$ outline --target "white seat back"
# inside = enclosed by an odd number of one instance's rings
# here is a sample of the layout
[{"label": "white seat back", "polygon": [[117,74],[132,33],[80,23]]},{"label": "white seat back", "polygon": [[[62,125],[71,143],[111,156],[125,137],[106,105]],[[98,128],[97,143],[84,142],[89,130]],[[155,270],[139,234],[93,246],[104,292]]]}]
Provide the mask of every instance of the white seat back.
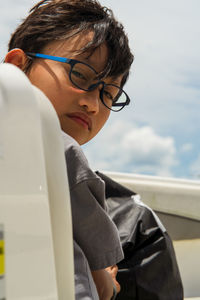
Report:
[{"label": "white seat back", "polygon": [[17,68],[9,64],[0,64],[0,71],[0,248],[5,250],[0,257],[0,298],[13,299],[44,299],[59,300],[74,299],[74,285],[72,232],[70,202],[62,139],[58,118],[51,104],[42,92],[31,85],[24,73]]}]

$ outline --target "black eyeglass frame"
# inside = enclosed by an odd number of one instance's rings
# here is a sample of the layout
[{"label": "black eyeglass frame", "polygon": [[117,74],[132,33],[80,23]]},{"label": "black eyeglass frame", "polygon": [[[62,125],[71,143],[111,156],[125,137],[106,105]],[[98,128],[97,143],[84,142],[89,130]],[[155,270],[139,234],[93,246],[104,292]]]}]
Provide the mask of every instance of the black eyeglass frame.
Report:
[{"label": "black eyeglass frame", "polygon": [[[74,86],[81,90],[88,91],[88,92],[92,91],[98,87],[100,85],[102,85],[102,88],[100,90],[100,99],[104,106],[105,106],[110,110],[115,112],[119,112],[120,111],[126,106],[130,104],[130,99],[126,92],[120,87],[116,85],[112,84],[107,84],[103,81],[99,81],[93,84],[86,89],[83,88],[77,85],[73,80],[71,76],[71,73],[73,68],[75,64],[80,63],[87,66],[94,71],[94,73],[98,75],[98,74],[94,68],[88,64],[84,62],[75,59],[71,59],[63,57],[60,57],[38,53],[36,53],[26,52],[26,55],[31,58],[38,58],[47,59],[60,62],[69,64],[71,68],[70,67],[69,78],[70,80]],[[119,89],[119,94],[123,92],[126,96],[126,101],[123,103],[115,103],[116,100],[117,102],[118,97],[114,100],[111,108],[104,102],[103,97],[104,89],[107,85],[115,87]],[[112,109],[112,106],[113,107],[118,107],[120,108],[117,110]]]}]

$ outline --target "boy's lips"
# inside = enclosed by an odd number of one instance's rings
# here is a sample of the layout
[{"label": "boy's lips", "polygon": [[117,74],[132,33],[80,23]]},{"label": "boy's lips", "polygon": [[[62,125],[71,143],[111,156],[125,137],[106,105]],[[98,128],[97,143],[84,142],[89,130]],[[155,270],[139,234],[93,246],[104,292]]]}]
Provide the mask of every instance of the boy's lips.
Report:
[{"label": "boy's lips", "polygon": [[90,118],[84,113],[80,112],[77,112],[73,113],[67,114],[68,117],[72,119],[76,122],[82,125],[83,127],[89,129],[87,130],[91,130],[92,126],[92,122]]}]

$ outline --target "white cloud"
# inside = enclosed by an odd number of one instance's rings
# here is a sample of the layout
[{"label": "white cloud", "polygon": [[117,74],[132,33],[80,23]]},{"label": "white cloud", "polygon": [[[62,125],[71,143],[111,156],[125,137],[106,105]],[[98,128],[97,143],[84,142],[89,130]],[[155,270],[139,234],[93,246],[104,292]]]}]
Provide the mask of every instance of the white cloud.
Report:
[{"label": "white cloud", "polygon": [[140,128],[124,122],[119,121],[114,123],[104,131],[91,145],[85,147],[85,151],[92,168],[101,170],[118,171],[123,171],[135,173],[144,173],[165,176],[172,176],[172,168],[177,164],[176,155],[176,151],[173,138],[169,137],[162,137],[156,134],[152,128],[147,126]]}]

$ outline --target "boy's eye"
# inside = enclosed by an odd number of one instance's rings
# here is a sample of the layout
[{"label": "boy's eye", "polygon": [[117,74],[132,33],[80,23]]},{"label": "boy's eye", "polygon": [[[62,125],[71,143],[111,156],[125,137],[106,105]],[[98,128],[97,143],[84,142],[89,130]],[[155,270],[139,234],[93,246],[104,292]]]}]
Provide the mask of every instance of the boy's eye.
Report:
[{"label": "boy's eye", "polygon": [[76,77],[83,80],[86,80],[86,76],[85,78],[84,74],[77,70],[72,70],[71,74]]},{"label": "boy's eye", "polygon": [[104,90],[104,96],[109,100],[113,101],[114,99],[112,95],[109,91]]}]

